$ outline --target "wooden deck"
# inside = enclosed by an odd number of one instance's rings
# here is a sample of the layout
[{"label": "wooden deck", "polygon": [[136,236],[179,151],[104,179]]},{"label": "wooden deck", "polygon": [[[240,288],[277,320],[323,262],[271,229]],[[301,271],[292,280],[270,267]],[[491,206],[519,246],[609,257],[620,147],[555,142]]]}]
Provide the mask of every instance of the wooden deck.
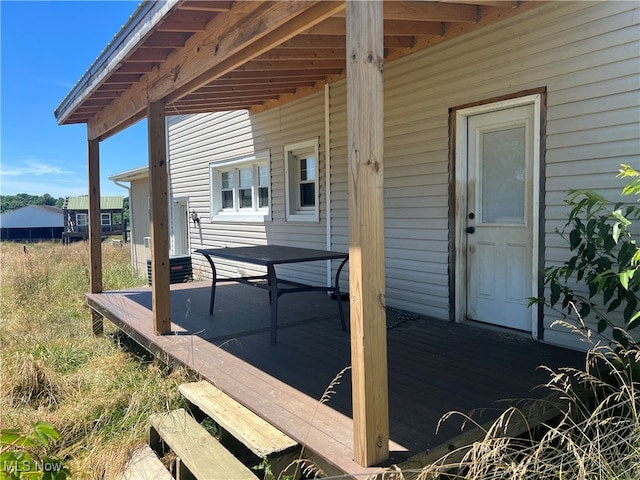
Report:
[{"label": "wooden deck", "polygon": [[[171,286],[172,335],[154,336],[152,327],[150,288],[87,295],[89,305],[119,327],[139,343],[166,361],[184,364],[294,439],[307,446],[306,457],[316,460],[330,473],[366,474],[374,470],[360,467],[352,461],[353,439],[351,412],[350,372],[346,370],[327,402],[318,402],[336,375],[350,365],[349,334],[341,330],[336,303],[324,293],[312,292],[285,296],[280,299],[280,326],[277,346],[270,345],[268,296],[266,292],[239,284],[219,284],[214,315],[208,316],[209,282],[196,282]],[[407,320],[388,330],[388,351],[391,451],[390,464],[398,463],[412,455],[438,446],[461,433],[461,421],[447,420],[436,435],[438,420],[448,411],[477,412],[473,417],[485,421],[497,416],[503,409],[522,399],[543,397],[548,391],[534,388],[548,380],[548,374],[536,367],[581,366],[583,357],[580,353],[532,341],[521,334],[470,324],[457,324],[418,316]],[[393,326],[399,318],[389,311],[388,324]]]}]

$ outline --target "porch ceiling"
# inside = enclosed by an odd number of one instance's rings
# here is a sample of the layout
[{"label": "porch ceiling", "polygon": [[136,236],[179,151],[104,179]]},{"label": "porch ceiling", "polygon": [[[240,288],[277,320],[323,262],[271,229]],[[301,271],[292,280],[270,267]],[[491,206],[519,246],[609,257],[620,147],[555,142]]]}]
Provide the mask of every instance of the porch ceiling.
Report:
[{"label": "porch ceiling", "polygon": [[[166,115],[187,114],[244,109],[258,112],[322,89],[325,84],[344,77],[346,72],[346,26],[344,1],[308,1],[300,2],[262,1],[168,0],[142,3],[126,24],[62,102],[54,113],[59,124],[88,123],[90,138],[104,139],[144,117],[148,101],[166,100]],[[479,0],[447,0],[443,1],[384,1],[384,53],[386,61],[401,57],[522,11],[535,2]]]}]

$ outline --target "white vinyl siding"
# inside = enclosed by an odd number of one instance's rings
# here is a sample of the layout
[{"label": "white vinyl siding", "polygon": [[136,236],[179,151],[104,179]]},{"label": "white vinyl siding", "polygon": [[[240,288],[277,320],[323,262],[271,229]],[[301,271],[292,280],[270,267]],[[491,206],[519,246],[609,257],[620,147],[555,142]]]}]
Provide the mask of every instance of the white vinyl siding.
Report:
[{"label": "white vinyl siding", "polygon": [[[284,145],[315,138],[319,139],[320,179],[325,178],[322,163],[324,152],[324,93],[319,92],[292,103],[250,116],[246,111],[239,111],[174,117],[169,120],[169,158],[172,196],[177,197],[189,197],[189,210],[196,210],[201,220],[200,228],[195,230],[191,224],[191,250],[208,247],[277,244],[324,249],[326,245],[325,207],[324,202],[325,189],[322,181],[319,186],[320,210],[319,221],[314,223],[285,222]],[[271,220],[262,222],[222,221],[211,222],[209,166],[229,159],[253,155],[262,151],[270,151]],[[326,283],[326,267],[324,261],[307,265],[279,267],[284,278],[291,278],[320,285]],[[236,276],[240,273],[261,273],[247,265],[230,264],[227,268],[222,268],[219,273],[224,276]],[[210,267],[201,255],[193,255],[194,269],[206,278],[210,275]]]},{"label": "white vinyl siding", "polygon": [[[448,270],[449,226],[449,155],[448,108],[547,86],[546,163],[542,173],[547,175],[543,185],[546,221],[543,225],[547,266],[566,258],[569,250],[554,230],[563,226],[568,213],[563,200],[569,188],[595,188],[616,201],[622,181],[614,179],[621,162],[638,166],[639,96],[638,7],[631,2],[557,2],[541,5],[524,13],[385,65],[385,243],[388,304],[445,319],[449,316]],[[331,86],[331,153],[332,191],[333,245],[339,249],[348,245],[346,114],[346,87],[343,81]],[[550,312],[545,319],[545,341],[569,345],[573,343],[572,336],[549,327],[557,316]]]},{"label": "white vinyl siding", "polygon": [[[449,319],[449,180],[453,178],[449,163],[449,109],[533,89],[547,88],[545,151],[542,158],[544,220],[542,224],[545,265],[554,265],[570,256],[565,242],[554,232],[566,222],[565,192],[571,188],[594,188],[616,201],[623,182],[614,178],[621,163],[638,166],[639,151],[640,65],[638,54],[640,13],[637,2],[545,2],[511,18],[446,41],[396,61],[385,63],[385,118],[384,127],[386,304],[443,319]],[[243,111],[174,118],[169,125],[172,194],[187,198],[202,220],[201,232],[192,231],[192,249],[204,246],[270,243],[326,248],[326,201],[324,180],[319,182],[320,222],[285,222],[284,145],[319,138],[319,179],[325,179],[324,102],[322,91],[301,99],[252,116]],[[269,149],[271,156],[272,221],[264,223],[210,223],[208,163]],[[331,134],[331,245],[334,250],[347,251],[348,238],[346,83],[343,79],[329,86],[329,130]],[[571,346],[574,337],[549,325],[558,317],[550,311],[544,319],[544,340]],[[323,266],[289,272],[300,280],[323,283],[326,275]],[[193,260],[205,274],[208,268],[197,254]],[[236,274],[231,266],[227,273]]]}]

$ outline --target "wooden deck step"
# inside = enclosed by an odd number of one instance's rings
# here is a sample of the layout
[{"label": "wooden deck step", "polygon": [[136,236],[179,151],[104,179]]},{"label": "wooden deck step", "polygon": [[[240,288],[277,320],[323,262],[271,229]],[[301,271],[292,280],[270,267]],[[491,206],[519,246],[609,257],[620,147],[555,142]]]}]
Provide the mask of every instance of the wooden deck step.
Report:
[{"label": "wooden deck step", "polygon": [[173,480],[172,475],[164,466],[154,451],[146,444],[134,451],[123,473],[123,480]]},{"label": "wooden deck step", "polygon": [[243,444],[259,458],[264,458],[297,447],[298,443],[207,381],[200,381],[180,385],[179,390],[184,397],[210,417],[224,430],[230,434]]},{"label": "wooden deck step", "polygon": [[[155,414],[150,417],[151,430],[150,435],[150,445],[160,450],[161,440],[170,447],[179,459],[176,478],[190,478],[190,474],[197,479],[236,480],[256,480],[257,478],[252,472],[227,450],[183,409],[178,409],[170,412]],[[180,471],[186,467],[189,473]]]}]

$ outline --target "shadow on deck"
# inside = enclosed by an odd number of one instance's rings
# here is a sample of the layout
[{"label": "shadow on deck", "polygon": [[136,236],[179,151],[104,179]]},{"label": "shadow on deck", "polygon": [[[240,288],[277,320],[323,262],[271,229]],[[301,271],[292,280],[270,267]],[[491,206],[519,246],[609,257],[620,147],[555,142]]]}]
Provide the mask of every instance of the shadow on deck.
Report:
[{"label": "shadow on deck", "polygon": [[[357,474],[372,473],[353,463],[353,424],[351,420],[351,371],[346,371],[327,402],[319,405],[318,401],[337,374],[350,365],[349,333],[341,331],[335,300],[318,291],[280,298],[278,345],[274,346],[269,343],[269,308],[267,292],[237,284],[219,284],[214,315],[208,316],[209,282],[195,282],[171,286],[172,335],[155,336],[153,332],[150,288],[87,295],[89,305],[163,360],[188,366],[235,399],[311,450],[339,473]],[[476,412],[474,418],[485,421],[495,418],[506,408],[523,399],[544,397],[549,391],[535,388],[549,379],[549,375],[538,367],[582,366],[584,354],[536,342],[521,334],[470,324],[458,324],[416,316],[388,329],[388,355],[391,464],[444,443],[461,433],[461,418],[453,417],[436,430],[440,418],[449,411]],[[388,324],[395,325],[401,318],[389,311]]]}]

